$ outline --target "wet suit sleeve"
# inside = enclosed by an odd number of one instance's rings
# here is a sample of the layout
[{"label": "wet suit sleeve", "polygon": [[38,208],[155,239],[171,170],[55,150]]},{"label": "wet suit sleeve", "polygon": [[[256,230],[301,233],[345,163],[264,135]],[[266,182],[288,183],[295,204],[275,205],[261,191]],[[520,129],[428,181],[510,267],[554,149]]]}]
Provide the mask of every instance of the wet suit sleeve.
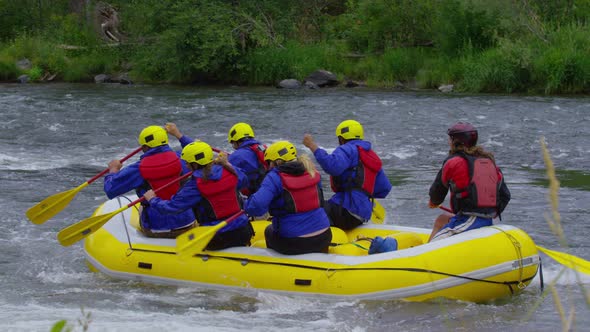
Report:
[{"label": "wet suit sleeve", "polygon": [[511,198],[511,194],[505,182],[505,180],[501,170],[498,170],[499,173],[501,177],[501,183],[499,191],[498,206],[498,214],[501,214],[504,210],[508,204]]},{"label": "wet suit sleeve", "polygon": [[136,162],[123,168],[118,173],[110,173],[105,176],[104,181],[104,191],[108,198],[111,199],[135,189],[143,184],[144,180],[141,176],[139,169],[139,162]]},{"label": "wet suit sleeve", "polygon": [[195,141],[191,137],[184,135],[179,139],[179,140],[180,143],[182,148],[183,148],[187,145]]},{"label": "wet suit sleeve", "polygon": [[392,185],[382,169],[378,172],[375,184],[374,195],[375,198],[384,198],[388,195],[392,188]]},{"label": "wet suit sleeve", "polygon": [[244,204],[246,213],[251,216],[260,216],[265,214],[269,209],[271,203],[274,198],[275,197],[281,194],[282,188],[277,172],[271,172],[265,177],[258,191],[249,197]]},{"label": "wet suit sleeve", "polygon": [[[335,176],[339,176],[346,170],[351,167],[352,163],[353,162],[357,163],[357,161],[352,159],[358,159],[351,155],[350,151],[345,150],[344,146],[347,145],[342,145],[335,149],[333,153],[329,155],[323,148],[319,148],[314,152],[314,156],[324,171],[330,175]],[[356,153],[356,146],[353,146],[354,150]]]},{"label": "wet suit sleeve", "polygon": [[149,202],[150,206],[163,214],[179,214],[191,208],[201,200],[201,196],[196,186],[196,181],[191,177],[187,183],[169,200],[164,200],[158,197],[153,198]]},{"label": "wet suit sleeve", "polygon": [[435,205],[439,205],[443,203],[448,191],[448,187],[443,184],[442,177],[442,168],[438,173],[434,181],[431,186],[429,191],[430,201]]},{"label": "wet suit sleeve", "polygon": [[234,166],[233,167],[234,169],[238,178],[238,190],[248,187],[249,182],[248,177],[247,177],[242,169],[238,167]]}]

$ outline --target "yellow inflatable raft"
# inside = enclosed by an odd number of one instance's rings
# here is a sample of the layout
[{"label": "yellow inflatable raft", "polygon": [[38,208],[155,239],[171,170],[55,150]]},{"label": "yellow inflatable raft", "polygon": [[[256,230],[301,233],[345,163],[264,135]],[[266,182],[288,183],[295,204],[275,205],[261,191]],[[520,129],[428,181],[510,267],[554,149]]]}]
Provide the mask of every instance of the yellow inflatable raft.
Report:
[{"label": "yellow inflatable raft", "polygon": [[[422,301],[439,297],[476,302],[483,302],[519,293],[531,282],[538,270],[540,261],[535,244],[525,232],[513,226],[501,225],[474,230],[432,243],[426,243],[430,229],[368,224],[348,232],[333,228],[333,246],[328,254],[321,253],[290,256],[283,255],[264,247],[263,231],[268,221],[254,221],[256,234],[251,247],[238,247],[217,251],[205,251],[183,260],[176,253],[176,240],[147,238],[136,230],[138,214],[134,207],[117,215],[100,229],[86,238],[84,248],[90,268],[116,278],[183,286],[192,285],[210,288],[275,292],[280,293],[348,299],[405,299],[411,301]],[[397,238],[398,251],[368,255],[370,240],[376,236]],[[111,212],[132,202],[135,197],[121,197],[106,202],[96,210],[95,215]]]}]

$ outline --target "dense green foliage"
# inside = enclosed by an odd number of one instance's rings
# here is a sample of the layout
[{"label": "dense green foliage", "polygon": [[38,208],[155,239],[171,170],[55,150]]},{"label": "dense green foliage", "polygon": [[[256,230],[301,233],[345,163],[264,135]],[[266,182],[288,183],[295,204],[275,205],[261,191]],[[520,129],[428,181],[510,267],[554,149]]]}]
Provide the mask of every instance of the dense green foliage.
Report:
[{"label": "dense green foliage", "polygon": [[[77,0],[0,0],[0,80],[12,80],[22,73],[34,80],[55,73],[61,81],[90,81],[95,74],[128,72],[133,79],[148,82],[245,84],[254,85],[273,85],[285,78],[302,79],[314,70],[327,69],[342,78],[365,81],[369,86],[389,87],[403,84],[410,87],[435,88],[443,84],[455,84],[456,89],[469,92],[590,93],[590,0],[547,1],[543,0],[514,1],[510,0],[309,0],[305,1],[261,0],[114,0],[108,1],[118,12],[123,40],[113,47],[100,36],[94,7],[99,1]],[[30,59],[34,67],[25,70],[16,68],[15,62],[23,58]]]}]

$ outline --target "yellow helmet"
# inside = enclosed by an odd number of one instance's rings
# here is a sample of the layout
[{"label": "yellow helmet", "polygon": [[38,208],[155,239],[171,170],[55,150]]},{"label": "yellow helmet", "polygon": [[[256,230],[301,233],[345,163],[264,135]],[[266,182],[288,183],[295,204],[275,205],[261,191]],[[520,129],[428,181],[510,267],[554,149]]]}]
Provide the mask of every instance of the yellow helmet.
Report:
[{"label": "yellow helmet", "polygon": [[195,141],[185,146],[182,151],[181,155],[181,159],[189,163],[196,163],[205,166],[213,161],[213,153],[212,149],[210,145],[204,142],[200,141]]},{"label": "yellow helmet", "polygon": [[287,141],[278,141],[269,146],[266,150],[263,158],[267,161],[275,161],[280,159],[286,162],[291,161],[297,158],[297,151],[294,145]]},{"label": "yellow helmet", "polygon": [[233,126],[231,128],[228,133],[228,142],[230,143],[235,141],[236,142],[246,137],[253,138],[255,137],[254,132],[250,125],[246,123],[240,122],[241,123],[237,123]]},{"label": "yellow helmet", "polygon": [[152,148],[163,145],[168,144],[168,136],[166,131],[163,127],[159,126],[148,126],[141,131],[138,138],[139,145],[145,145]]},{"label": "yellow helmet", "polygon": [[345,120],[338,125],[336,129],[336,137],[342,137],[347,140],[354,139],[364,139],[364,134],[362,125],[358,122],[354,120]]}]

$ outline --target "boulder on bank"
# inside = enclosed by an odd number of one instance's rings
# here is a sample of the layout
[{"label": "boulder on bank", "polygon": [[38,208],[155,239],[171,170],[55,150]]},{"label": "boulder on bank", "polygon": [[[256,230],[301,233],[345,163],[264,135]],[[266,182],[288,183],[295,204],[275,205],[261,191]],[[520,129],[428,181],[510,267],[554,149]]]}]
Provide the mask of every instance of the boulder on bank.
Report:
[{"label": "boulder on bank", "polygon": [[111,79],[111,82],[116,83],[125,84],[123,85],[133,84],[133,82],[129,77],[128,73],[125,72],[118,75],[117,75]]},{"label": "boulder on bank", "polygon": [[24,84],[28,83],[29,79],[29,76],[27,75],[22,75],[18,77],[17,80],[18,83]]},{"label": "boulder on bank", "polygon": [[302,85],[301,82],[295,79],[287,79],[280,81],[276,88],[291,89],[297,89],[301,88]]},{"label": "boulder on bank", "polygon": [[339,82],[335,74],[329,71],[323,70],[317,70],[309,75],[303,80],[306,82],[311,82],[320,87],[327,87],[338,86]]},{"label": "boulder on bank", "polygon": [[448,85],[442,85],[438,87],[438,90],[443,93],[448,93],[453,91],[454,89],[454,85],[450,84]]},{"label": "boulder on bank", "polygon": [[366,85],[364,82],[360,81],[358,81],[347,79],[344,85],[345,87],[349,88],[362,87],[366,87]]},{"label": "boulder on bank", "polygon": [[104,74],[98,74],[100,75],[96,75],[94,78],[95,83],[111,83],[112,81],[110,75]]}]

